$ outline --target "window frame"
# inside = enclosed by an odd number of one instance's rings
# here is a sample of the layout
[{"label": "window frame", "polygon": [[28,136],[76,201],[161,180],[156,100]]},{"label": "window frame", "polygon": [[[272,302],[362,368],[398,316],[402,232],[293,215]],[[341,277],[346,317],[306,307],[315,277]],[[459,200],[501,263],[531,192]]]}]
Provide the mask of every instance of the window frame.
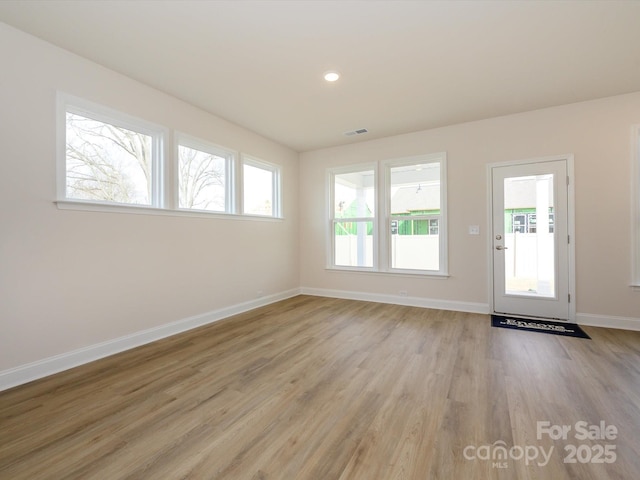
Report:
[{"label": "window frame", "polygon": [[[448,277],[448,255],[447,160],[446,152],[433,153],[331,168],[326,170],[327,198],[327,217],[326,268],[330,270],[364,272],[382,274],[421,276],[426,277]],[[404,219],[404,217],[391,217],[391,168],[399,166],[407,166],[440,162],[440,214],[408,217],[412,220],[439,218],[439,270],[392,268],[391,235],[391,221]],[[354,218],[348,217],[349,221],[373,221],[373,267],[358,267],[335,265],[335,175],[352,173],[371,169],[374,173],[374,217]]]},{"label": "window frame", "polygon": [[632,249],[631,256],[632,260],[631,285],[635,289],[640,290],[640,124],[632,126],[631,141],[632,154],[631,157],[632,161],[631,170],[631,190],[632,204],[631,209]]},{"label": "window frame", "polygon": [[[173,171],[174,185],[173,200],[176,210],[187,212],[197,212],[207,214],[217,214],[221,215],[230,214],[235,214],[237,211],[237,201],[234,194],[236,190],[235,185],[235,179],[237,167],[237,152],[231,150],[211,142],[206,141],[181,132],[176,132],[174,143],[174,154]],[[225,159],[225,210],[211,210],[180,207],[180,190],[179,186],[180,178],[180,158],[179,149],[181,146],[220,157]]]},{"label": "window frame", "polygon": [[[161,126],[76,97],[61,94],[58,98],[58,112],[57,133],[59,145],[57,167],[57,200],[63,202],[72,202],[83,204],[139,208],[165,208],[165,145],[169,130]],[[69,112],[96,121],[150,136],[152,144],[151,167],[151,192],[149,204],[139,204],[107,201],[94,199],[81,199],[69,197],[67,193],[67,158],[66,154],[67,138],[67,125],[66,116]]]},{"label": "window frame", "polygon": [[[328,224],[329,234],[327,261],[327,268],[337,270],[355,271],[374,272],[378,271],[379,266],[378,261],[378,251],[379,245],[378,236],[378,218],[379,214],[378,201],[378,191],[377,184],[379,176],[379,172],[377,163],[366,163],[330,169],[327,172],[327,176],[329,192],[328,216],[329,220]],[[337,218],[335,215],[335,176],[352,173],[362,172],[364,171],[373,171],[374,207],[373,215],[369,217],[343,217]],[[335,257],[335,229],[338,222],[342,223],[346,221],[355,223],[360,222],[372,222],[372,266],[357,266],[337,265]]]},{"label": "window frame", "polygon": [[[238,183],[236,181],[238,196],[239,213],[245,216],[261,218],[283,218],[282,205],[281,176],[281,166],[262,160],[250,155],[245,154],[241,154],[238,170]],[[249,213],[245,212],[245,196],[244,169],[245,165],[271,172],[272,174],[272,211],[271,215],[263,214]]]},{"label": "window frame", "polygon": [[[382,185],[384,194],[384,223],[383,228],[387,235],[383,235],[387,253],[383,263],[386,264],[386,271],[393,273],[432,276],[448,276],[447,229],[447,194],[446,181],[447,177],[446,152],[433,153],[382,161],[384,172],[384,184]],[[395,167],[432,164],[439,163],[440,171],[439,187],[440,199],[440,213],[411,216],[391,216],[391,170]],[[439,239],[439,270],[412,269],[392,267],[391,221],[396,220],[427,220],[429,231],[432,219],[438,219]]]},{"label": "window frame", "polygon": [[[93,211],[111,213],[191,217],[259,221],[283,221],[282,184],[283,166],[257,158],[203,139],[128,114],[61,91],[56,91],[56,164],[55,195],[54,204],[61,210]],[[66,156],[67,144],[67,112],[151,136],[152,140],[152,171],[150,204],[123,203],[91,199],[80,199],[67,196],[67,160]],[[225,204],[225,211],[179,208],[179,145],[226,157],[229,174],[226,179]],[[242,170],[244,162],[273,172],[273,202],[272,215],[243,214],[242,202],[243,198]]]}]

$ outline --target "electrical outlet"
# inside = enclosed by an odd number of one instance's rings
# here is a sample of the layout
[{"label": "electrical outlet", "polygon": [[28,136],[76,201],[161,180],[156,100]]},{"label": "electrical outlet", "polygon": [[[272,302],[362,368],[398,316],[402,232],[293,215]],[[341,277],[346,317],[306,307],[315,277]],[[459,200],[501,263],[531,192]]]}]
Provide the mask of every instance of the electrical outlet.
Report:
[{"label": "electrical outlet", "polygon": [[400,292],[399,290],[399,295],[403,297],[406,297],[408,294],[409,293],[405,290],[401,290]]},{"label": "electrical outlet", "polygon": [[478,225],[470,225],[468,231],[470,236],[471,235],[479,235],[480,233],[480,226]]}]

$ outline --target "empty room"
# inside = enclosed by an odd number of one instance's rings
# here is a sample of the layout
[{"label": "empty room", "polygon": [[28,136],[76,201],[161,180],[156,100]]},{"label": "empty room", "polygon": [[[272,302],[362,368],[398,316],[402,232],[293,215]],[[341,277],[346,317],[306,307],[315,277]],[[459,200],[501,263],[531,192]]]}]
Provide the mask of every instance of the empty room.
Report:
[{"label": "empty room", "polygon": [[640,17],[639,1],[133,0],[5,0],[0,7],[0,479],[280,479],[284,480],[569,479],[619,480],[640,478]]}]

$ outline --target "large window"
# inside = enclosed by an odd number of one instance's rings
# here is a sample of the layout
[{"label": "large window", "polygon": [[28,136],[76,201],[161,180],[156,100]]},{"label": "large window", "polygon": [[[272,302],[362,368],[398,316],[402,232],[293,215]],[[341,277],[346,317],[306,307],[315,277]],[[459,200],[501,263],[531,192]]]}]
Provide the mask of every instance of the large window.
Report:
[{"label": "large window", "polygon": [[237,153],[223,147],[147,122],[90,102],[61,93],[58,97],[58,136],[57,203],[59,208],[107,211],[112,212],[207,216],[218,214],[248,217],[282,218],[280,166]]},{"label": "large window", "polygon": [[333,262],[334,266],[351,267],[361,267],[370,268],[374,267],[374,244],[373,239],[375,223],[375,170],[370,168],[360,169],[333,174],[332,242]]},{"label": "large window", "polygon": [[389,206],[388,229],[390,233],[390,265],[392,269],[409,270],[440,271],[440,234],[442,218],[441,161],[422,161],[413,159],[405,164],[391,163],[387,165],[389,182]]},{"label": "large window", "polygon": [[333,268],[342,268],[397,273],[415,273],[443,275],[447,273],[446,236],[446,154],[434,154],[382,162],[370,165],[331,170],[329,174],[331,195],[330,255],[329,266]]}]

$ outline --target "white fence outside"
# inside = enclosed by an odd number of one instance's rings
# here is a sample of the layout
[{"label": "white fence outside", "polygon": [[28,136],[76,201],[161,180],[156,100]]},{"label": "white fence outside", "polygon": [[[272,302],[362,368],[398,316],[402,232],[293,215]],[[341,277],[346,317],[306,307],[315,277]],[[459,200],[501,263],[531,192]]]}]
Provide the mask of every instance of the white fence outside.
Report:
[{"label": "white fence outside", "polygon": [[535,294],[547,296],[553,296],[555,289],[555,272],[554,233],[512,233],[505,235],[505,245],[507,249],[505,253],[505,280],[507,292],[519,293],[518,292]]},{"label": "white fence outside", "polygon": [[[439,270],[439,235],[393,235],[391,248],[393,263],[392,267],[402,269]],[[373,266],[373,240],[371,235],[364,237],[364,247],[363,264],[358,264],[358,236],[339,235],[335,237],[335,264],[343,266]]]}]

